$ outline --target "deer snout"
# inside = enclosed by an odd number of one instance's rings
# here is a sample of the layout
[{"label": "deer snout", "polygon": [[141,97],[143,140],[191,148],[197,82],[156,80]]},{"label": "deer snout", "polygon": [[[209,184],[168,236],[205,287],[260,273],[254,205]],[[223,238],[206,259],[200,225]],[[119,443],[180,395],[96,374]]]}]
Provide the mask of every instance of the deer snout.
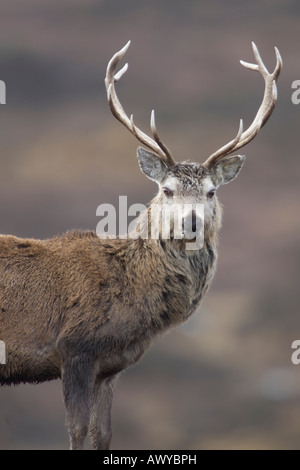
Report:
[{"label": "deer snout", "polygon": [[191,239],[203,229],[203,219],[202,214],[197,214],[196,210],[193,210],[186,214],[182,220],[182,229],[183,233],[186,238]]}]

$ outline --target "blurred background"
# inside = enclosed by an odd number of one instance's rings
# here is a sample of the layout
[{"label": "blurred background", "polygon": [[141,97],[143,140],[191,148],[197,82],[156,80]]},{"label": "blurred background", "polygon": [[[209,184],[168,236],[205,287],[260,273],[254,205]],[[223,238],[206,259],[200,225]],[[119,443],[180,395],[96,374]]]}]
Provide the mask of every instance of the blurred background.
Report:
[{"label": "blurred background", "polygon": [[[140,363],[122,374],[116,392],[113,409],[113,449],[300,449],[300,368],[291,363],[291,341],[300,338],[299,296],[300,256],[299,236],[300,226],[299,206],[300,188],[299,138],[300,106],[291,104],[292,82],[300,78],[300,3],[296,0],[254,0],[250,2],[211,0],[153,0],[149,2],[137,0],[21,0],[0,0],[0,78],[7,86],[7,104],[0,106],[0,232],[26,237],[46,238],[73,228],[95,229],[97,224],[96,209],[101,202],[117,204],[119,195],[127,195],[130,202],[148,203],[157,187],[140,173],[136,159],[137,141],[112,116],[107,105],[103,79],[108,59],[131,38],[132,44],[127,54],[130,69],[118,86],[118,93],[128,114],[134,113],[137,125],[148,133],[150,112],[154,107],[159,132],[178,160],[188,158],[199,162],[234,137],[242,116],[246,127],[250,124],[262,99],[264,84],[261,76],[240,66],[239,59],[253,62],[251,40],[255,41],[268,68],[272,71],[275,65],[274,45],[278,46],[285,64],[279,80],[279,98],[274,114],[257,138],[243,150],[248,158],[239,178],[218,191],[224,207],[224,222],[220,237],[218,270],[212,287],[198,312],[184,325],[158,340]],[[68,447],[60,381],[35,386],[27,385],[0,389],[0,449],[64,449]]]}]

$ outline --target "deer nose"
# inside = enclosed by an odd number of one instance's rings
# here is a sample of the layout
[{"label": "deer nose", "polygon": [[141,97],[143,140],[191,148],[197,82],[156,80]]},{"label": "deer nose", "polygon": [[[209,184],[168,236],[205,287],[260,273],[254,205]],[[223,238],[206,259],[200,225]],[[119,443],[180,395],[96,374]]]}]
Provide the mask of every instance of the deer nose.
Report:
[{"label": "deer nose", "polygon": [[[182,229],[184,233],[191,232],[196,232],[197,228],[199,229],[199,224],[201,221],[201,220],[198,216],[197,218],[197,214],[195,210],[192,210],[192,211],[187,217],[183,218],[182,223]],[[200,227],[201,229],[201,224]]]},{"label": "deer nose", "polygon": [[192,231],[195,232],[197,227],[197,217],[196,212],[194,209],[192,212]]}]

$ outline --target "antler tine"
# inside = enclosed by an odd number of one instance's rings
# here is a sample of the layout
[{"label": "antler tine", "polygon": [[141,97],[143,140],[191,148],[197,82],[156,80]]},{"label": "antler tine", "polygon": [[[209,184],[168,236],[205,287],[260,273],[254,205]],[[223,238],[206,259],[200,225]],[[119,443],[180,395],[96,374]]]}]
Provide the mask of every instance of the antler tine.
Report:
[{"label": "antler tine", "polygon": [[[216,152],[209,157],[210,158],[206,160],[204,164],[206,166],[212,166],[221,158],[226,155],[230,154],[235,148],[241,137],[243,130],[243,121],[244,120],[240,119],[239,129],[237,134],[235,138],[231,141],[222,147]],[[207,165],[211,162],[215,162],[213,164],[209,165]]]},{"label": "antler tine", "polygon": [[120,71],[115,74],[116,67],[127,51],[130,45],[130,40],[126,45],[112,57],[108,64],[106,73],[105,82],[108,102],[113,115],[142,143],[159,155],[168,167],[175,165],[175,161],[172,156],[170,151],[158,136],[155,124],[153,111],[151,115],[151,129],[153,134],[154,140],[138,128],[134,123],[133,116],[129,118],[126,114],[117,96],[114,84],[117,81],[124,75],[128,68],[128,64],[126,64]]},{"label": "antler tine", "polygon": [[176,162],[173,158],[171,153],[167,146],[163,143],[159,136],[157,132],[155,121],[155,113],[153,109],[151,113],[150,123],[151,131],[154,138],[156,142],[162,150],[166,156],[168,162],[168,166],[174,166]]},{"label": "antler tine", "polygon": [[235,139],[230,142],[211,155],[203,164],[207,167],[213,167],[220,159],[244,146],[254,138],[270,117],[274,109],[277,98],[277,90],[276,83],[282,67],[282,60],[278,49],[275,46],[276,63],[275,70],[270,74],[263,62],[258,50],[254,42],[252,42],[252,47],[255,59],[256,59],[256,64],[249,63],[241,60],[240,63],[245,67],[255,71],[259,71],[264,79],[265,83],[265,89],[262,102],[254,119],[250,126],[243,132],[241,132],[241,125],[238,133]]}]

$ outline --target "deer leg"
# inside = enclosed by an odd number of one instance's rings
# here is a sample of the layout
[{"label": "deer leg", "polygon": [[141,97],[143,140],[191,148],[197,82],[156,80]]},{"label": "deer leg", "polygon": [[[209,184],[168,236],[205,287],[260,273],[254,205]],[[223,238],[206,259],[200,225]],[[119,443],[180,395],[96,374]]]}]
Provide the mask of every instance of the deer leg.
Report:
[{"label": "deer leg", "polygon": [[79,450],[84,448],[84,442],[87,434],[90,415],[91,385],[93,378],[93,373],[90,361],[78,356],[73,358],[67,363],[63,365],[62,378],[63,393],[66,412],[66,423],[70,438],[70,450]]},{"label": "deer leg", "polygon": [[102,380],[98,380],[94,385],[92,394],[90,415],[89,434],[94,449],[99,450],[105,450],[109,449],[112,435],[111,422],[111,411],[114,388],[114,384],[116,380],[116,375]]}]

